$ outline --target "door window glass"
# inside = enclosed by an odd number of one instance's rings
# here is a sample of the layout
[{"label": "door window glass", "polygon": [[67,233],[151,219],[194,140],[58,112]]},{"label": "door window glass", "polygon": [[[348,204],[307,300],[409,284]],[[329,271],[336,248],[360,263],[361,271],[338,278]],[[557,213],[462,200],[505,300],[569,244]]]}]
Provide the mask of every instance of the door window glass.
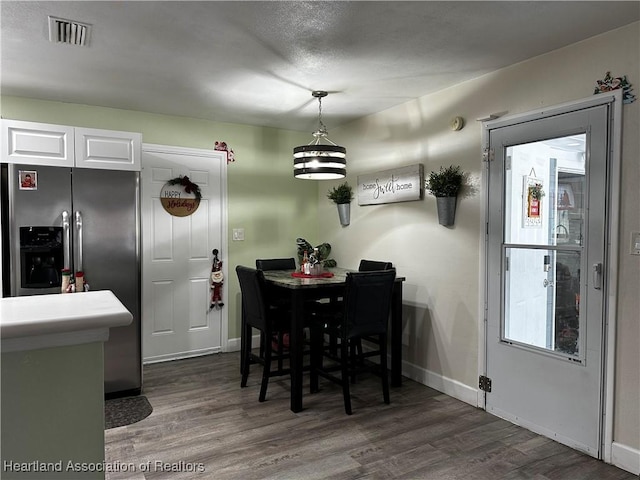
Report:
[{"label": "door window glass", "polygon": [[504,266],[504,318],[502,332],[502,341],[521,344],[571,356],[580,356],[581,337],[580,297],[585,211],[583,200],[585,193],[585,148],[586,134],[580,134],[505,147],[504,224],[503,260]]}]

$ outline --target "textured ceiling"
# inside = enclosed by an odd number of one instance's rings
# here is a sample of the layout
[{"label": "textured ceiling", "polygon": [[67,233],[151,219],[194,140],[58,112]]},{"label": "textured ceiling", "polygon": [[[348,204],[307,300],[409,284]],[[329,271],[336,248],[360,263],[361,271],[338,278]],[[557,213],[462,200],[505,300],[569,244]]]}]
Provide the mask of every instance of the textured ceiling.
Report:
[{"label": "textured ceiling", "polygon": [[[467,2],[455,1],[322,2],[176,1],[103,2],[97,1],[16,2],[3,0],[0,4],[1,24],[1,89],[4,94],[209,119],[219,121],[311,131],[317,125],[318,102],[310,96],[313,89],[331,92],[323,101],[323,119],[328,128],[376,112],[638,20],[640,16],[640,1]],[[93,25],[88,48],[48,42],[48,15]]]}]

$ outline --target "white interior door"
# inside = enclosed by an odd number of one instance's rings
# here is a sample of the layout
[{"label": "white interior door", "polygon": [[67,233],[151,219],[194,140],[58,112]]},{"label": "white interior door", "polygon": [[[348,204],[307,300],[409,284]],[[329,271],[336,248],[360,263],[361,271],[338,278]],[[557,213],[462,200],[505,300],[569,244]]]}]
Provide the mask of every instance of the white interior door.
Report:
[{"label": "white interior door", "polygon": [[[212,250],[216,248],[226,277],[226,236],[224,191],[226,158],[223,152],[188,149],[144,144],[142,160],[142,266],[142,313],[143,359],[147,363],[219,352],[223,347],[222,340],[227,334],[227,311],[225,306],[210,308],[210,280],[212,265]],[[166,181],[185,175],[200,187],[202,198],[196,212],[187,216],[173,216],[164,209],[160,200],[160,193]]]},{"label": "white interior door", "polygon": [[491,381],[484,399],[487,411],[594,456],[600,456],[603,382],[603,352],[606,255],[607,182],[611,105],[605,103],[560,114],[523,117],[488,130],[488,139],[495,160],[489,162],[487,269],[486,376]]}]

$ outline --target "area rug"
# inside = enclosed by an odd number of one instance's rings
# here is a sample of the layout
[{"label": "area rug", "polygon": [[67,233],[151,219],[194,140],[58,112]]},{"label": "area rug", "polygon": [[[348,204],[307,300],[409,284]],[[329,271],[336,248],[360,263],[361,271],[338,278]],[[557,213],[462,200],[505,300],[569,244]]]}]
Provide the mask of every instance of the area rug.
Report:
[{"label": "area rug", "polygon": [[147,398],[141,394],[140,396],[111,399],[105,401],[105,429],[109,429],[132,424],[141,421],[152,413],[153,409]]}]

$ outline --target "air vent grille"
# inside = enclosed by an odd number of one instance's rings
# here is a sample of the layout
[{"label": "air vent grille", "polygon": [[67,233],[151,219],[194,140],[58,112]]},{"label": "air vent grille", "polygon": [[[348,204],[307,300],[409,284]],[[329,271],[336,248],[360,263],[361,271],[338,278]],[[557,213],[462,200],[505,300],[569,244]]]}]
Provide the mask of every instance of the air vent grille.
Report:
[{"label": "air vent grille", "polygon": [[49,41],[53,43],[61,43],[79,46],[88,46],[91,29],[91,25],[82,23],[75,21],[49,16]]}]

